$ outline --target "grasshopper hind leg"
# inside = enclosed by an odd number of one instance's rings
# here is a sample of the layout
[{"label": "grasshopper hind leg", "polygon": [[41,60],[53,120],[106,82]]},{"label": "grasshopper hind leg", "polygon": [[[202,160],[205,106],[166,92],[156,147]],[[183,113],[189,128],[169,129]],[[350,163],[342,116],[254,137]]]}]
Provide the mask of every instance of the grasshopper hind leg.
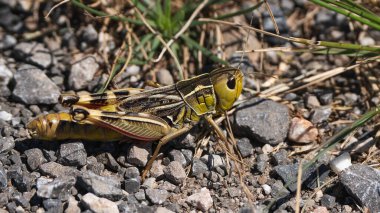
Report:
[{"label": "grasshopper hind leg", "polygon": [[189,131],[192,127],[192,125],[185,125],[185,126],[178,130],[171,133],[170,133],[159,140],[158,144],[152,156],[149,160],[145,167],[141,176],[143,182],[145,180],[146,176],[150,170],[154,161],[155,161],[157,157],[162,146],[172,140]]}]

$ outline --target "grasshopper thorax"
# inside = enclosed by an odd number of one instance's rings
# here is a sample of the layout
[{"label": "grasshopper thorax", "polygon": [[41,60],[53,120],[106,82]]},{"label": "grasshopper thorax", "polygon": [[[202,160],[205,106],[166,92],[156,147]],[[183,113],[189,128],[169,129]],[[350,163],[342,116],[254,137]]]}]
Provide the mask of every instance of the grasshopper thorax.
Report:
[{"label": "grasshopper thorax", "polygon": [[214,70],[210,73],[210,77],[213,85],[217,100],[216,107],[217,111],[225,111],[230,109],[241,94],[243,86],[243,75],[242,71],[236,68],[228,67],[225,67]]}]

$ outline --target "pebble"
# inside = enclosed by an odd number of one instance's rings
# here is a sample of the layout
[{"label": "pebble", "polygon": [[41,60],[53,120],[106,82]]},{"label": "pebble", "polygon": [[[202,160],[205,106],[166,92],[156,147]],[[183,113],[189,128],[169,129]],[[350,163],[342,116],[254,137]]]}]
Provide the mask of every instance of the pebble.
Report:
[{"label": "pebble", "polygon": [[155,161],[154,161],[150,170],[150,177],[153,177],[157,179],[162,179],[164,176],[164,168],[162,164],[162,160],[157,160]]},{"label": "pebble", "polygon": [[272,153],[274,149],[271,145],[267,144],[265,144],[262,148],[263,155],[264,154],[268,154]]},{"label": "pebble", "polygon": [[29,105],[32,104],[54,104],[58,102],[58,98],[60,94],[60,90],[40,69],[34,68],[22,69],[20,68],[14,75],[15,83],[15,87],[13,91],[13,95],[15,99]]},{"label": "pebble", "polygon": [[213,204],[213,200],[211,196],[210,192],[207,188],[203,188],[198,192],[197,192],[186,198],[186,202],[188,203],[199,210],[206,212],[207,211],[211,208]]},{"label": "pebble", "polygon": [[116,203],[113,202],[105,198],[101,198],[91,193],[87,193],[82,197],[81,204],[83,204],[84,207],[90,210],[95,213],[119,213],[119,211]]},{"label": "pebble", "polygon": [[326,194],[324,195],[323,195],[320,201],[321,205],[327,207],[327,208],[331,208],[335,206],[335,204],[336,198],[333,196]]},{"label": "pebble", "polygon": [[313,95],[308,95],[305,102],[306,102],[306,106],[310,109],[313,109],[321,106],[319,101],[317,97]]},{"label": "pebble", "polygon": [[323,105],[327,105],[332,103],[333,99],[333,93],[328,93],[324,94],[320,96],[319,97],[320,101]]},{"label": "pebble", "polygon": [[177,185],[182,184],[186,177],[186,173],[180,162],[176,161],[173,161],[169,163],[169,164],[164,170],[165,177],[174,184]]},{"label": "pebble", "polygon": [[0,138],[0,153],[6,153],[10,151],[15,147],[15,143],[13,137],[4,137]]},{"label": "pebble", "polygon": [[168,155],[171,161],[176,161],[180,163],[183,167],[187,166],[187,161],[183,153],[182,152],[182,151],[175,149],[174,149],[170,151]]},{"label": "pebble", "polygon": [[80,171],[71,167],[61,165],[61,164],[54,162],[50,162],[40,165],[40,170],[42,174],[47,175],[52,177],[67,176],[73,176],[75,177],[79,175]]},{"label": "pebble", "polygon": [[126,191],[131,194],[136,192],[139,191],[140,185],[140,181],[138,179],[132,178],[133,179],[128,179],[124,181],[125,188],[124,186],[125,191]]},{"label": "pebble", "polygon": [[155,212],[156,213],[174,213],[174,212],[164,207],[158,207]]},{"label": "pebble", "polygon": [[211,155],[205,155],[201,157],[201,160],[205,163],[207,163],[208,167],[214,169],[221,168],[225,168],[225,163],[221,156],[219,155],[213,154]]},{"label": "pebble", "polygon": [[135,166],[141,167],[145,166],[148,161],[148,158],[150,154],[151,150],[151,143],[138,143],[131,145],[131,146],[128,151],[127,156],[127,162]]},{"label": "pebble", "polygon": [[96,175],[96,174],[90,171],[89,172],[85,172],[82,174],[78,176],[77,181],[78,185],[88,191],[100,197],[104,197],[111,200],[117,200],[121,199],[123,195],[123,191],[121,189],[121,185],[120,181],[113,177],[109,176],[108,177]]},{"label": "pebble", "polygon": [[83,40],[89,43],[92,43],[97,42],[98,38],[98,33],[92,24],[90,24],[84,28],[83,31],[82,36]]},{"label": "pebble", "polygon": [[157,184],[155,178],[150,177],[150,178],[145,179],[145,181],[143,183],[142,187],[145,189],[151,189],[156,188]]},{"label": "pebble", "polygon": [[6,188],[8,183],[7,174],[2,166],[0,164],[0,191],[4,191],[2,190]]},{"label": "pebble", "polygon": [[344,170],[340,175],[340,180],[341,182],[349,193],[364,206],[368,208],[370,212],[380,212],[380,207],[379,203],[380,197],[380,171],[367,165],[355,164]]},{"label": "pebble", "polygon": [[310,143],[317,142],[318,134],[318,129],[314,127],[312,123],[305,119],[296,117],[291,120],[291,122],[288,135],[289,140],[298,143],[306,144]]},{"label": "pebble", "polygon": [[366,36],[360,37],[359,35],[359,43],[364,46],[374,46],[376,43],[374,39],[370,37]]},{"label": "pebble", "polygon": [[0,26],[4,27],[7,31],[12,32],[18,32],[22,29],[24,25],[19,15],[15,14],[7,7],[1,7],[0,10]]},{"label": "pebble", "polygon": [[139,201],[142,201],[146,199],[145,192],[144,190],[140,190],[134,194],[135,198]]},{"label": "pebble", "polygon": [[239,135],[246,136],[252,139],[256,139],[265,144],[276,145],[284,141],[287,135],[288,130],[290,122],[290,118],[289,111],[287,107],[276,102],[269,100],[257,99],[253,99],[241,105],[236,112],[235,132]]},{"label": "pebble", "polygon": [[45,199],[47,200],[43,200],[43,204],[44,208],[48,211],[46,212],[63,212],[63,205],[61,201],[62,200],[56,199]]},{"label": "pebble", "polygon": [[42,164],[47,162],[47,161],[44,156],[41,150],[37,148],[35,148],[27,150],[24,152],[27,158],[27,163],[29,167],[32,171],[36,170]]},{"label": "pebble", "polygon": [[95,57],[91,56],[86,56],[88,57],[76,58],[73,62],[72,60],[72,64],[68,81],[69,87],[74,90],[77,90],[86,89],[89,84],[94,77],[95,73],[99,70],[99,65]]},{"label": "pebble", "polygon": [[67,166],[82,166],[86,165],[87,159],[87,155],[86,151],[82,142],[74,142],[70,143],[65,143],[60,145],[58,161],[60,163]]},{"label": "pebble", "polygon": [[281,165],[288,164],[290,161],[288,157],[288,154],[286,150],[284,149],[280,149],[279,151],[273,154],[274,160],[275,165]]},{"label": "pebble", "polygon": [[327,121],[332,112],[332,110],[330,106],[323,106],[318,108],[317,108],[312,111],[311,117],[311,121],[313,124],[317,124],[323,122],[323,121]]},{"label": "pebble", "polygon": [[65,213],[80,213],[81,211],[81,209],[80,209],[78,204],[80,203],[72,196],[70,196],[67,202],[67,206],[65,210]]},{"label": "pebble", "polygon": [[318,206],[320,207],[316,207],[313,211],[313,213],[329,213],[329,212],[326,207],[324,207]]},{"label": "pebble", "polygon": [[228,190],[227,191],[230,197],[234,198],[235,197],[240,197],[241,195],[241,190],[239,188],[235,187],[230,187],[226,189]]},{"label": "pebble", "polygon": [[253,147],[249,139],[247,138],[242,138],[237,140],[237,146],[243,158],[251,156],[253,153]]},{"label": "pebble", "polygon": [[156,74],[157,82],[161,85],[165,85],[163,86],[170,85],[174,84],[174,80],[170,72],[166,69],[160,69],[160,70],[156,72]]},{"label": "pebble", "polygon": [[101,173],[104,169],[104,164],[98,162],[96,158],[93,156],[89,156],[86,161],[87,161],[86,166],[87,170],[91,171],[98,175],[102,174]]},{"label": "pebble", "polygon": [[10,35],[6,34],[8,35],[6,35],[0,39],[0,50],[5,50],[12,47],[17,44],[17,40],[14,36]]},{"label": "pebble", "polygon": [[17,59],[24,61],[30,64],[34,65],[43,69],[45,69],[52,65],[54,62],[54,58],[53,56],[48,49],[44,47],[45,46],[41,43],[33,42],[21,42],[14,47],[13,53]]},{"label": "pebble", "polygon": [[193,164],[191,168],[192,172],[192,176],[199,177],[203,174],[205,174],[209,170],[207,165],[199,159],[195,158],[193,160]]},{"label": "pebble", "polygon": [[140,175],[140,173],[137,167],[130,167],[126,168],[126,171],[124,177],[128,179],[134,178],[138,178]]},{"label": "pebble", "polygon": [[268,195],[270,194],[272,190],[270,186],[266,184],[264,184],[261,186],[263,189],[265,194]]},{"label": "pebble", "polygon": [[76,179],[71,176],[67,176],[69,177],[59,177],[54,179],[54,180],[41,177],[37,179],[37,194],[39,197],[46,198],[51,198],[56,199],[67,200],[69,196],[70,192],[70,190],[74,185],[76,183]]},{"label": "pebble", "polygon": [[166,190],[156,189],[146,189],[145,192],[147,198],[154,204],[161,204],[165,202],[169,195],[169,194]]},{"label": "pebble", "polygon": [[0,86],[7,86],[10,81],[13,77],[13,74],[11,70],[5,65],[5,61],[1,58],[0,59]]},{"label": "pebble", "polygon": [[11,121],[13,116],[11,116],[13,115],[5,111],[0,111],[0,120],[7,121]]}]

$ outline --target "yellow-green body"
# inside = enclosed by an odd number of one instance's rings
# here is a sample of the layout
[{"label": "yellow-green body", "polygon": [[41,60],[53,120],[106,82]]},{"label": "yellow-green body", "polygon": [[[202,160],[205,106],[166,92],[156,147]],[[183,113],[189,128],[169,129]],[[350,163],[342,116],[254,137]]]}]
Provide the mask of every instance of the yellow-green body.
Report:
[{"label": "yellow-green body", "polygon": [[[230,109],[241,94],[243,81],[243,75],[241,71],[235,68],[226,67],[217,69],[208,74],[200,75],[187,80],[180,81],[173,85],[161,87],[150,90],[125,89],[110,91],[100,94],[94,94],[78,96],[65,94],[61,96],[60,101],[63,105],[71,107],[71,113],[58,113],[41,116],[29,123],[27,127],[31,134],[35,138],[46,140],[83,139],[87,140],[110,141],[118,140],[124,137],[128,137],[146,141],[154,141],[183,127],[184,124],[194,124],[204,115],[216,115]],[[54,122],[54,127],[48,124]]]}]

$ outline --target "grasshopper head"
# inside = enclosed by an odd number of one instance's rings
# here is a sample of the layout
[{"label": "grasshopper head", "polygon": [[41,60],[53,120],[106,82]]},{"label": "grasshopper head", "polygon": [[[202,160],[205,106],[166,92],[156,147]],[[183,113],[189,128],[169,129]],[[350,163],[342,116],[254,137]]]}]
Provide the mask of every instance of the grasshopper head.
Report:
[{"label": "grasshopper head", "polygon": [[34,119],[28,123],[26,127],[28,132],[31,137],[35,139],[48,140],[54,139],[56,136],[56,132],[57,126],[61,121],[66,120],[70,120],[70,115],[66,113],[51,113],[53,114],[42,115]]},{"label": "grasshopper head", "polygon": [[230,67],[226,67],[213,70],[210,74],[211,79],[217,98],[217,109],[224,111],[229,110],[233,105],[240,95],[242,91],[243,85],[243,73],[238,69]]}]

